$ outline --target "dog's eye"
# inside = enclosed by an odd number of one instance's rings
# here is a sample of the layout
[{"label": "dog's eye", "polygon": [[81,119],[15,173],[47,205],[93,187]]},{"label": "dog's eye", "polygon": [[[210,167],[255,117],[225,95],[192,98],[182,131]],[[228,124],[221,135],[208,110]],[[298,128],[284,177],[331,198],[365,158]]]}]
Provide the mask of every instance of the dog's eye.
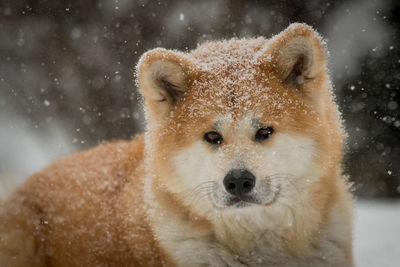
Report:
[{"label": "dog's eye", "polygon": [[223,140],[223,139],[222,135],[217,132],[213,131],[211,131],[204,134],[204,140],[211,144],[221,144]]},{"label": "dog's eye", "polygon": [[259,129],[258,130],[255,135],[255,140],[258,141],[262,141],[268,138],[273,134],[274,130],[272,127],[263,127]]}]

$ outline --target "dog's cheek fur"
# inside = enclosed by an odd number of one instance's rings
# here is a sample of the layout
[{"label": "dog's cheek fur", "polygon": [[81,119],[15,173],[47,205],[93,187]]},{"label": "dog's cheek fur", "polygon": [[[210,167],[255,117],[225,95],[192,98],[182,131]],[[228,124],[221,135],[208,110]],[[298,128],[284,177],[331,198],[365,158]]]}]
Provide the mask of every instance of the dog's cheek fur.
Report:
[{"label": "dog's cheek fur", "polygon": [[282,189],[280,197],[288,197],[294,205],[299,197],[307,195],[304,190],[308,191],[319,178],[323,176],[323,171],[318,161],[318,155],[322,153],[319,151],[315,141],[310,137],[297,134],[283,133],[276,133],[269,147],[260,152],[261,157],[265,164],[256,164],[263,177],[270,176],[271,184],[279,184]]},{"label": "dog's cheek fur", "polygon": [[261,167],[259,169],[265,171],[264,175],[268,175],[279,174],[297,177],[302,177],[308,173],[308,172],[315,173],[314,165],[315,155],[318,154],[315,142],[311,137],[303,136],[298,134],[284,133],[276,133],[271,139],[271,144],[262,147],[259,152],[261,152],[260,159],[264,160],[264,165],[256,164]]},{"label": "dog's cheek fur", "polygon": [[203,140],[197,140],[191,145],[180,150],[173,158],[171,163],[175,172],[175,178],[171,179],[169,182],[168,188],[181,197],[185,205],[191,207],[195,213],[205,215],[212,211],[212,207],[209,198],[211,191],[220,181],[223,177],[224,163],[227,159],[221,161],[213,149],[207,146]]}]

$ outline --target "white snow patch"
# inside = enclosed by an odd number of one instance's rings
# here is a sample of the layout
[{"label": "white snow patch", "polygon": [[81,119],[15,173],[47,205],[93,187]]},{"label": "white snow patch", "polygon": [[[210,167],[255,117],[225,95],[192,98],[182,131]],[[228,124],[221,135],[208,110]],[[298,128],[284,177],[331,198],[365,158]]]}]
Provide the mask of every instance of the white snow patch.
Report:
[{"label": "white snow patch", "polygon": [[400,260],[400,245],[398,244],[400,236],[399,232],[400,222],[400,201],[395,201],[391,202],[387,201],[357,201],[355,210],[354,251],[356,266],[369,267],[383,266],[388,267],[395,267],[399,266]]}]

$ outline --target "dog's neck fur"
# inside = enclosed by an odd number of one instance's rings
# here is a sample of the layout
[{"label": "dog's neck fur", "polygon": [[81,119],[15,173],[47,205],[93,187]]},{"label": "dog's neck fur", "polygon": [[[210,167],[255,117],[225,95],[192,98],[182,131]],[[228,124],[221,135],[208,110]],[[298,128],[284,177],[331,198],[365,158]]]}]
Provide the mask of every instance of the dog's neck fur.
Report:
[{"label": "dog's neck fur", "polygon": [[[253,213],[257,217],[246,216],[236,217],[232,214],[230,215],[221,214],[217,220],[211,221],[194,216],[169,193],[152,184],[152,178],[148,176],[145,187],[149,208],[148,213],[150,222],[155,232],[155,236],[161,242],[165,254],[169,257],[171,262],[180,266],[202,266],[206,265],[221,266],[346,266],[347,258],[338,238],[350,229],[339,227],[339,231],[334,224],[340,221],[341,213],[335,206],[325,214],[316,213],[315,217],[303,218],[301,209],[313,208],[305,206],[292,209],[290,214],[285,214],[276,210],[269,211],[259,207],[259,211]],[[319,225],[320,220],[319,216],[332,216],[326,225]],[[289,220],[293,223],[288,226],[287,220],[292,216]],[[346,235],[352,235],[349,231]]]}]

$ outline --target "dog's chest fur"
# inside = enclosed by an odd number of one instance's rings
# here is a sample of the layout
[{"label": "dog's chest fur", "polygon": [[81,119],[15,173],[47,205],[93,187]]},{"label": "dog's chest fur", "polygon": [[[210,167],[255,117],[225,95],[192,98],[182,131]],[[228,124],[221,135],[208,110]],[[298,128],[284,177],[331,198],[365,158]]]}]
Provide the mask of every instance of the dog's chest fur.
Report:
[{"label": "dog's chest fur", "polygon": [[[165,233],[165,238],[169,238],[168,245],[169,254],[174,255],[176,261],[179,266],[288,266],[345,266],[343,251],[339,248],[335,242],[325,238],[312,248],[307,257],[297,257],[289,253],[283,240],[271,232],[266,232],[254,237],[247,248],[237,251],[235,251],[227,245],[222,243],[213,236],[195,237],[191,236],[187,233],[182,233],[182,235],[171,236],[171,233]],[[245,239],[249,237],[241,237]]]},{"label": "dog's chest fur", "polygon": [[[344,249],[340,245],[340,238],[345,234],[349,234],[349,229],[338,229],[334,226],[334,222],[339,219],[341,213],[331,210],[332,218],[318,233],[318,238],[311,242],[308,250],[302,252],[290,250],[284,236],[285,228],[267,229],[251,229],[247,231],[242,230],[246,226],[234,221],[230,221],[237,226],[232,227],[226,226],[227,221],[216,227],[225,227],[224,236],[220,237],[215,236],[215,231],[200,226],[195,222],[187,221],[187,217],[169,214],[167,208],[153,212],[161,218],[174,218],[174,220],[165,220],[155,228],[155,233],[166,252],[178,266],[284,266],[288,267],[301,266],[347,266]],[[279,221],[276,225],[283,223]]]}]

